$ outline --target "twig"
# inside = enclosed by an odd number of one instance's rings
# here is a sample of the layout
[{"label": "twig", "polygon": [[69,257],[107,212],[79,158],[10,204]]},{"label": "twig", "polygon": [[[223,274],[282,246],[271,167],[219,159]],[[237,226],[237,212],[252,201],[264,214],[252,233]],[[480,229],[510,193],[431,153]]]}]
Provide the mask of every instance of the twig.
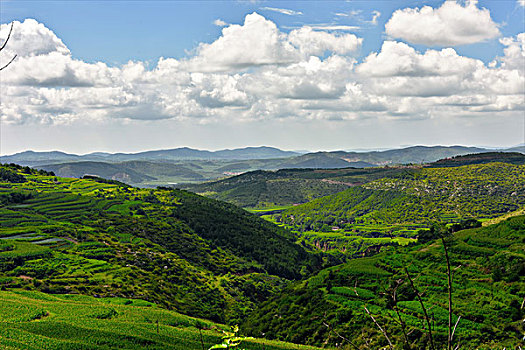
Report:
[{"label": "twig", "polygon": [[4,69],[8,66],[14,61],[17,56],[16,53],[15,55],[7,64],[0,68],[0,71]]},{"label": "twig", "polygon": [[0,51],[2,51],[5,47],[10,38],[11,34],[13,29],[14,21],[11,23],[11,27],[7,37],[4,43],[0,48]]},{"label": "twig", "polygon": [[397,306],[397,290],[404,282],[401,278],[396,281],[397,283],[393,290],[392,295],[392,299],[394,303],[394,309],[399,319],[399,322],[401,326],[404,338],[405,343],[408,348],[411,348],[408,340],[408,336],[406,330],[406,325],[400,314],[399,309]]},{"label": "twig", "polygon": [[332,331],[339,337],[345,341],[346,341],[355,348],[359,350],[360,348],[355,344],[351,341],[345,337],[341,335],[327,323],[323,321],[323,324],[331,331]]},{"label": "twig", "polygon": [[393,350],[393,345],[390,340],[386,332],[379,324],[375,319],[371,313],[369,311],[366,306],[363,306],[365,310],[368,314],[372,320],[380,330],[383,334],[387,340],[389,344],[389,348],[392,350]]},{"label": "twig", "polygon": [[453,337],[455,333],[456,328],[461,318],[461,316],[458,316],[458,318],[453,329],[451,336],[451,343],[453,339]]},{"label": "twig", "polygon": [[444,248],[445,256],[447,264],[448,288],[448,330],[447,349],[452,350],[452,274],[450,266],[450,262],[447,248],[446,243],[444,238],[442,236],[441,240]]},{"label": "twig", "polygon": [[[5,47],[10,38],[13,28],[14,24],[14,20],[12,23],[11,21],[11,27],[7,37],[5,41],[1,47],[0,46],[0,51],[2,51]],[[0,71],[4,69],[8,66],[14,61],[17,56],[16,53],[14,56],[7,64],[0,68]]]},{"label": "twig", "polygon": [[431,350],[435,350],[432,334],[432,330],[430,320],[426,309],[422,300],[421,296],[419,292],[415,286],[411,277],[408,271],[407,267],[404,268],[404,269],[412,288],[415,292],[417,296],[419,302],[422,308],[427,325],[428,330],[427,331],[427,336],[429,339],[430,345]]}]

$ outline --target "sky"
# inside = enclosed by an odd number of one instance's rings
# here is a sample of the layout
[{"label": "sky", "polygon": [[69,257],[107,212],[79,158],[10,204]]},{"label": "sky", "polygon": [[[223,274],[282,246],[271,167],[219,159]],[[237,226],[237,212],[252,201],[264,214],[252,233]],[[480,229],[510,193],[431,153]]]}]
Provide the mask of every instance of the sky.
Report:
[{"label": "sky", "polygon": [[525,0],[370,1],[29,1],[0,0],[0,44],[4,43],[13,24],[11,37],[0,54],[0,68],[16,55],[14,62],[0,72],[0,155],[29,150],[41,151],[58,150],[82,154],[96,151],[125,152],[186,147],[211,150],[264,145],[290,150],[337,150],[395,148],[413,145],[460,145],[494,147],[507,147],[525,143]]}]

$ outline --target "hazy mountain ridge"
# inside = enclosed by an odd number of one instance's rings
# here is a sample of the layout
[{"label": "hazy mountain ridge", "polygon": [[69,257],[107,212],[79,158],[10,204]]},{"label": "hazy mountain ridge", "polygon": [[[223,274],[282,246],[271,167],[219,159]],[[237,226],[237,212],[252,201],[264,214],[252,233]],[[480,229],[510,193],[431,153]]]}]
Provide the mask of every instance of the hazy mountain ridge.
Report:
[{"label": "hazy mountain ridge", "polygon": [[[383,151],[359,152],[351,152],[339,151],[302,154],[280,150],[272,147],[249,147],[231,150],[211,151],[204,151],[187,148],[141,152],[132,154],[120,153],[111,154],[102,152],[97,152],[85,155],[75,155],[57,151],[49,152],[40,152],[28,151],[9,156],[0,157],[0,162],[27,165],[53,171],[58,175],[80,177],[85,174],[89,174],[116,179],[133,185],[148,186],[165,185],[179,183],[208,181],[256,170],[270,170],[303,168],[316,169],[364,168],[388,165],[429,163],[441,159],[476,153],[492,153],[496,151],[482,148],[457,146],[414,146],[406,148]],[[521,146],[499,152],[507,152],[519,150],[525,152],[525,147]],[[102,163],[108,164],[105,170]]]},{"label": "hazy mountain ridge", "polygon": [[41,162],[54,163],[61,161],[94,161],[119,162],[133,160],[159,160],[163,161],[178,160],[203,160],[216,159],[231,160],[285,158],[299,155],[299,153],[289,151],[285,151],[272,147],[262,146],[260,147],[250,147],[234,149],[228,149],[216,151],[200,150],[187,147],[163,150],[155,150],[133,153],[115,153],[95,152],[83,155],[70,154],[58,151],[44,152],[26,151],[10,155],[0,157],[0,162],[6,163],[15,163],[23,165],[32,165],[45,164]]}]

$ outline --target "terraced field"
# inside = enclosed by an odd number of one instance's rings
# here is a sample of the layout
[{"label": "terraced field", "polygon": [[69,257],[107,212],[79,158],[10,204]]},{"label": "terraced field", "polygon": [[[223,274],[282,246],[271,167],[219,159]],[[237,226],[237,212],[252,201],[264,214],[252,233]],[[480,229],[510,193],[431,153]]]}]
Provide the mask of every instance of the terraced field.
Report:
[{"label": "terraced field", "polygon": [[[24,288],[57,294],[74,293],[101,296],[116,296],[145,299],[193,316],[204,317],[221,322],[236,322],[255,307],[256,303],[267,298],[289,282],[290,278],[298,278],[319,263],[320,259],[294,244],[290,233],[236,207],[181,191],[165,188],[155,190],[134,188],[119,182],[97,178],[73,179],[56,177],[44,172],[13,166],[0,166],[0,288]],[[251,241],[249,234],[258,239]]]},{"label": "terraced field", "polygon": [[[208,321],[189,317],[178,313],[160,308],[154,304],[143,300],[120,298],[96,298],[79,295],[52,295],[30,291],[17,290],[13,291],[0,291],[0,348],[5,349],[68,349],[74,350],[89,349],[149,349],[198,350],[207,349],[213,345],[220,344],[223,330],[229,330],[226,326]],[[252,339],[242,342],[243,348],[257,350],[262,349],[275,350],[282,349],[313,350],[317,348],[261,339]]]}]

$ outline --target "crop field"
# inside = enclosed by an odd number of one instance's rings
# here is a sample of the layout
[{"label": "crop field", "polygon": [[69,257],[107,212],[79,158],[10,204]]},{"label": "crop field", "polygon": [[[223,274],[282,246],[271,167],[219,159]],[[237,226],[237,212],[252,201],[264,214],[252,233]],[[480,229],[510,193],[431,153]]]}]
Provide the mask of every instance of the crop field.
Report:
[{"label": "crop field", "polygon": [[[221,343],[222,331],[228,328],[223,325],[193,318],[160,308],[153,304],[144,300],[120,298],[97,298],[79,295],[52,295],[31,291],[16,290],[12,291],[0,291],[0,346],[4,349],[92,349],[96,348],[115,349],[163,349],[198,350],[207,349],[213,345]],[[260,339],[244,340],[243,347],[247,349],[282,349],[313,350],[313,347]],[[202,344],[201,334],[196,326],[198,321],[202,330]]]},{"label": "crop field", "polygon": [[340,257],[344,259],[361,256],[365,254],[370,247],[386,245],[398,245],[403,246],[417,242],[417,235],[421,230],[426,231],[428,227],[421,225],[395,225],[371,223],[353,224],[346,224],[343,228],[337,227],[333,227],[326,225],[323,230],[316,231],[312,230],[302,231],[297,230],[296,226],[280,222],[275,219],[280,216],[272,214],[265,214],[260,217],[277,225],[286,228],[295,234],[297,243],[312,250],[320,250]]}]

